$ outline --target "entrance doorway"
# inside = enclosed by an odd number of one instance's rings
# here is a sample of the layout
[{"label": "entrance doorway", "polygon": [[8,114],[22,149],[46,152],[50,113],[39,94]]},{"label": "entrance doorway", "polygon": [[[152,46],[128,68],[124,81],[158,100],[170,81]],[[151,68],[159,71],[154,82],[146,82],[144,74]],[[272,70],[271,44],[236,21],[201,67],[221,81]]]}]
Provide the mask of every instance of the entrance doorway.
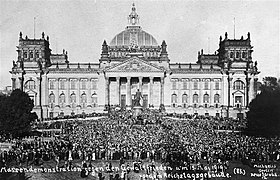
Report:
[{"label": "entrance doorway", "polygon": [[148,106],[148,95],[146,94],[144,95],[143,96],[143,108],[147,108]]},{"label": "entrance doorway", "polygon": [[240,121],[241,120],[244,118],[244,114],[242,113],[237,113],[237,117]]},{"label": "entrance doorway", "polygon": [[125,108],[126,104],[126,96],[127,95],[123,94],[121,96],[121,108]]}]

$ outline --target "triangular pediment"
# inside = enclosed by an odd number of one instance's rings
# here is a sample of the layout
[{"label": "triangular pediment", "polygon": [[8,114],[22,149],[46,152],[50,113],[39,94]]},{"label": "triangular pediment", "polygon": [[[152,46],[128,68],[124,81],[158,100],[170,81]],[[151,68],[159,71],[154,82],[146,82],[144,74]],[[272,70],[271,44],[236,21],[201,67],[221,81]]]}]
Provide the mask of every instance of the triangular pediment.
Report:
[{"label": "triangular pediment", "polygon": [[148,62],[137,57],[133,57],[121,63],[107,69],[106,72],[164,72],[164,69]]}]

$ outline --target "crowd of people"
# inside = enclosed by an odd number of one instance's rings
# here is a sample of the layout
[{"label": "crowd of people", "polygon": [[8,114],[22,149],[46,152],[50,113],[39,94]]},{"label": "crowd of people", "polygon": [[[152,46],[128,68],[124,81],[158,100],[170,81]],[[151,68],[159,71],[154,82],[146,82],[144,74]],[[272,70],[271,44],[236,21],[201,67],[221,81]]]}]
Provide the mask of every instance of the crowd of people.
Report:
[{"label": "crowd of people", "polygon": [[195,116],[191,115],[185,116],[167,116],[157,111],[149,110],[145,110],[141,116],[134,116],[132,111],[117,110],[119,111],[112,111],[108,116],[93,120],[75,121],[66,122],[68,130],[62,136],[45,141],[40,138],[31,140],[8,140],[15,145],[11,149],[1,152],[0,158],[1,166],[8,166],[10,162],[15,162],[19,166],[39,165],[45,161],[54,160],[57,168],[63,164],[68,167],[73,166],[73,160],[79,160],[85,164],[97,161],[107,161],[117,160],[121,162],[132,160],[137,161],[159,162],[167,164],[171,162],[180,162],[189,166],[193,164],[200,166],[204,164],[210,165],[217,164],[222,164],[226,168],[229,162],[233,160],[241,161],[245,164],[250,165],[257,162],[271,162],[280,161],[280,138],[263,138],[251,137],[235,132],[219,132],[218,129],[231,130],[236,130],[240,125],[236,120],[211,117]]}]

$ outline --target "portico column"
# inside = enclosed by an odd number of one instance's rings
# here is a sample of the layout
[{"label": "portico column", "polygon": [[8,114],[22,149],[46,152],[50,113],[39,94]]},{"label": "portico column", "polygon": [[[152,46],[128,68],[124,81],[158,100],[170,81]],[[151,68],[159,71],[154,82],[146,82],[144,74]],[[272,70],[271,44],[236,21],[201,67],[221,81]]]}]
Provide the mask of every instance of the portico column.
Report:
[{"label": "portico column", "polygon": [[116,91],[117,95],[116,93],[117,100],[117,104],[120,105],[120,77],[116,77],[117,86]]},{"label": "portico column", "polygon": [[132,100],[131,95],[131,77],[127,77],[127,98],[128,96],[127,101],[128,101],[127,104],[130,109],[131,107]]},{"label": "portico column", "polygon": [[152,95],[153,97],[153,77],[149,77],[150,81],[149,85],[150,83],[149,92],[149,104],[152,105],[153,105],[153,100]]},{"label": "portico column", "polygon": [[108,111],[109,105],[109,77],[105,77],[105,109],[107,109]]},{"label": "portico column", "polygon": [[209,86],[210,84],[210,94],[209,92],[210,96],[210,106],[212,106],[213,105],[214,107],[214,102],[213,104],[214,100],[214,92],[213,91],[214,81],[211,77],[210,81]]},{"label": "portico column", "polygon": [[163,109],[164,107],[164,77],[160,77],[161,81],[160,79],[160,109]]},{"label": "portico column", "polygon": [[139,79],[139,90],[142,94],[142,83],[143,77],[140,76]]},{"label": "portico column", "polygon": [[59,107],[59,83],[60,79],[58,77],[56,80],[55,90],[54,95],[55,93],[55,106]]},{"label": "portico column", "polygon": [[70,94],[70,78],[67,78],[65,82],[65,88],[66,86],[65,95],[65,99],[66,103],[65,101],[67,107],[69,105],[70,108],[70,98],[69,100]]}]

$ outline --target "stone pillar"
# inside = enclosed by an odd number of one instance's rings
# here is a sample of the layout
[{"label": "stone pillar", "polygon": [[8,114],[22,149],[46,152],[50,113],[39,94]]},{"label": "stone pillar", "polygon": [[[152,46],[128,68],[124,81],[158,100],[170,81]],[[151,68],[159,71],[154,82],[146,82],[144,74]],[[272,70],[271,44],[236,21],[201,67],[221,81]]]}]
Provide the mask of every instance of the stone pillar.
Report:
[{"label": "stone pillar", "polygon": [[192,93],[193,86],[192,79],[189,79],[189,85],[188,83],[189,87],[189,95],[188,104],[192,106],[193,106],[193,91]]},{"label": "stone pillar", "polygon": [[251,101],[254,97],[254,78],[252,77],[250,78],[249,79],[249,104]]},{"label": "stone pillar", "polygon": [[203,99],[204,95],[203,92],[204,86],[203,88],[205,81],[202,80],[204,79],[200,79],[198,84],[199,86],[199,98],[200,96],[199,101],[198,103],[200,107],[200,105],[203,106],[204,106]]},{"label": "stone pillar", "polygon": [[65,103],[67,107],[69,105],[70,107],[70,93],[71,95],[70,90],[70,78],[67,78],[65,84],[66,89],[65,94]]},{"label": "stone pillar", "polygon": [[77,82],[77,90],[78,88],[77,95],[77,106],[78,104],[81,108],[81,99],[80,86],[80,78],[78,78],[76,84]]},{"label": "stone pillar", "polygon": [[220,102],[225,108],[227,105],[227,91],[228,93],[227,86],[227,78],[225,74],[222,75],[221,86],[221,102]]},{"label": "stone pillar", "polygon": [[90,81],[91,83],[90,78],[87,78],[87,80],[86,84],[88,89],[87,96],[87,106],[91,105],[92,104],[91,99],[91,86]]},{"label": "stone pillar", "polygon": [[149,90],[149,104],[152,105],[153,105],[153,97],[152,99],[153,95],[153,78],[155,77],[149,77],[150,81],[149,85],[150,83]]},{"label": "stone pillar", "polygon": [[109,105],[109,77],[105,77],[105,109],[107,109],[108,111]]},{"label": "stone pillar", "polygon": [[42,98],[41,96],[42,100],[42,105],[46,107],[48,106],[48,95],[49,83],[47,78],[47,74],[45,74],[47,73],[43,74],[42,85],[42,96],[41,94]]},{"label": "stone pillar", "polygon": [[142,92],[142,83],[143,77],[140,76],[139,79],[139,91],[142,93],[140,94],[144,94]]},{"label": "stone pillar", "polygon": [[160,81],[160,107],[161,109],[164,108],[164,77],[159,77],[161,78]]},{"label": "stone pillar", "polygon": [[229,76],[229,78],[228,76],[229,80],[228,89],[229,87],[228,94],[228,102],[229,106],[233,106],[235,104],[233,103],[234,101],[232,94],[231,94],[233,89],[233,85],[232,82],[233,78]]},{"label": "stone pillar", "polygon": [[55,93],[54,91],[55,97],[55,106],[58,106],[59,108],[59,80],[61,79],[57,78],[56,80],[55,87]]},{"label": "stone pillar", "polygon": [[182,79],[179,78],[178,81],[178,85],[177,90],[178,88],[178,94],[177,99],[178,97],[177,102],[177,106],[182,106],[180,107],[184,106],[182,104],[182,93],[183,95],[182,88]]},{"label": "stone pillar", "polygon": [[117,86],[116,90],[117,104],[120,105],[120,77],[116,77],[116,86]]},{"label": "stone pillar", "polygon": [[215,84],[213,83],[215,83],[213,79],[210,79],[209,86],[210,84],[210,94],[209,92],[210,100],[209,104],[210,102],[210,106],[214,106],[214,93],[213,88]]},{"label": "stone pillar", "polygon": [[132,99],[131,96],[131,77],[127,77],[127,104],[128,108],[131,108]]}]

